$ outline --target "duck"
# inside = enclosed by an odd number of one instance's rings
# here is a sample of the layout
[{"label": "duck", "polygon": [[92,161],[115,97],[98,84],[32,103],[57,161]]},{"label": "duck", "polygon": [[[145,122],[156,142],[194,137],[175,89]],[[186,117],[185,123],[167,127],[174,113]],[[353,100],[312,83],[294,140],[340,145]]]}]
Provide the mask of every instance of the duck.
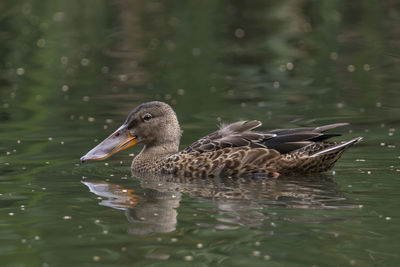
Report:
[{"label": "duck", "polygon": [[152,101],[140,105],[131,111],[122,125],[110,135],[86,154],[80,158],[81,162],[104,160],[113,155],[137,144],[144,145],[141,151],[133,160],[131,166],[132,174],[168,175],[194,178],[203,177],[248,177],[257,178],[270,177],[277,178],[283,175],[319,173],[329,171],[348,148],[362,140],[362,136],[346,141],[331,141],[327,139],[341,135],[334,133],[324,133],[329,130],[349,125],[346,123],[338,123],[315,127],[308,127],[268,130],[258,130],[262,123],[257,120],[243,120],[227,124],[222,124],[218,130],[201,138],[179,152],[179,146],[182,133],[176,113],[171,106],[166,103],[158,101]]}]

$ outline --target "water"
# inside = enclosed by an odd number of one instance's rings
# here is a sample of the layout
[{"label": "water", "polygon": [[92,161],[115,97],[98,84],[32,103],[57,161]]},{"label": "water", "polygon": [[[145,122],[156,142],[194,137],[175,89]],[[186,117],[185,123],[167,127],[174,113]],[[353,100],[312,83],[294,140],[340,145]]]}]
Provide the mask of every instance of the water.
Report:
[{"label": "water", "polygon": [[[2,266],[139,266],[152,264],[156,266],[204,266],[218,264],[228,266],[397,266],[400,260],[399,226],[400,178],[399,128],[400,124],[399,61],[398,44],[400,35],[398,6],[393,2],[305,1],[267,1],[255,2],[221,1],[183,2],[173,1],[27,1],[2,1],[0,23],[0,260]],[[170,103],[177,112],[183,130],[182,147],[214,130],[219,122],[243,119],[260,119],[266,129],[301,126],[312,126],[338,122],[350,122],[352,126],[340,130],[345,139],[363,135],[364,140],[349,150],[330,173],[306,177],[290,177],[284,180],[164,179],[157,177],[130,177],[131,153],[138,153],[139,147],[122,152],[105,161],[80,165],[79,158],[120,125],[129,111],[139,104],[150,100],[161,100]]]}]

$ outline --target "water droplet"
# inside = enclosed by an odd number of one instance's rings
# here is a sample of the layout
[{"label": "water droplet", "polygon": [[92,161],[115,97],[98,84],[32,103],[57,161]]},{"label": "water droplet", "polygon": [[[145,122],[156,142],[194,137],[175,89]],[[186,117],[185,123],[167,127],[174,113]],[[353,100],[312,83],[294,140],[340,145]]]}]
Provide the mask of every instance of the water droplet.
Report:
[{"label": "water droplet", "polygon": [[353,65],[348,65],[347,67],[347,71],[350,72],[354,72],[355,70],[355,66]]},{"label": "water droplet", "polygon": [[234,31],[236,32],[234,33],[236,37],[240,39],[245,37],[245,32],[242,28],[238,28]]},{"label": "water droplet", "polygon": [[192,261],[193,260],[193,256],[189,255],[188,255],[184,257],[184,260],[187,261]]},{"label": "water droplet", "polygon": [[23,75],[24,75],[25,71],[23,68],[17,68],[16,73],[16,74],[20,76]]},{"label": "water droplet", "polygon": [[46,44],[46,43],[45,39],[41,38],[42,39],[39,39],[36,43],[37,46],[41,48],[43,48]]},{"label": "water droplet", "polygon": [[81,65],[84,66],[88,66],[90,62],[89,59],[85,58],[84,57],[81,61]]}]

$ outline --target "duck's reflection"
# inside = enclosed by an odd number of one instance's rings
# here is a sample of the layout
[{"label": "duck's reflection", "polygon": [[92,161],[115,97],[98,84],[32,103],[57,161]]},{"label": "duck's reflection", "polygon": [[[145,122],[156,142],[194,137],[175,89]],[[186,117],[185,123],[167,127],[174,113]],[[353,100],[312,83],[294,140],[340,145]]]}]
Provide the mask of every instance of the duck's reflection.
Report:
[{"label": "duck's reflection", "polygon": [[215,217],[218,223],[211,226],[217,228],[232,229],[241,225],[252,226],[261,225],[265,220],[269,219],[270,213],[266,211],[265,207],[285,207],[299,209],[347,208],[345,199],[339,195],[336,183],[328,176],[309,177],[305,179],[278,180],[274,179],[209,179],[149,176],[134,175],[140,182],[141,188],[134,189],[115,184],[107,183],[103,181],[81,181],[95,194],[106,199],[102,199],[98,204],[125,211],[128,220],[133,226],[129,229],[129,233],[144,234],[158,232],[170,232],[176,230],[178,212],[177,211],[183,195],[211,203],[215,210]]}]

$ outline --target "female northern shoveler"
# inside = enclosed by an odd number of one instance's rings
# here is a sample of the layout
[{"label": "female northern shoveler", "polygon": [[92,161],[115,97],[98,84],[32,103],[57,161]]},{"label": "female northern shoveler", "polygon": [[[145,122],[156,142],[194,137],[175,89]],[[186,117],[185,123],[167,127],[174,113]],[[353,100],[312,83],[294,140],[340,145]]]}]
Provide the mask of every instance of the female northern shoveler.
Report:
[{"label": "female northern shoveler", "polygon": [[259,175],[277,177],[282,174],[323,172],[329,170],[340,157],[345,150],[362,139],[361,137],[344,142],[326,142],[325,140],[339,134],[324,134],[325,131],[338,127],[348,125],[346,122],[311,128],[278,129],[267,131],[253,131],[262,124],[257,120],[247,121],[240,121],[227,125],[195,142],[180,152],[178,151],[181,135],[181,131],[175,111],[166,103],[154,101],[142,104],[131,112],[122,126],[98,145],[81,158],[82,162],[93,160],[103,160],[114,154],[138,143],[142,143],[145,148],[133,159],[131,168],[134,173],[165,174],[171,174],[179,176],[204,177],[238,177]]}]

